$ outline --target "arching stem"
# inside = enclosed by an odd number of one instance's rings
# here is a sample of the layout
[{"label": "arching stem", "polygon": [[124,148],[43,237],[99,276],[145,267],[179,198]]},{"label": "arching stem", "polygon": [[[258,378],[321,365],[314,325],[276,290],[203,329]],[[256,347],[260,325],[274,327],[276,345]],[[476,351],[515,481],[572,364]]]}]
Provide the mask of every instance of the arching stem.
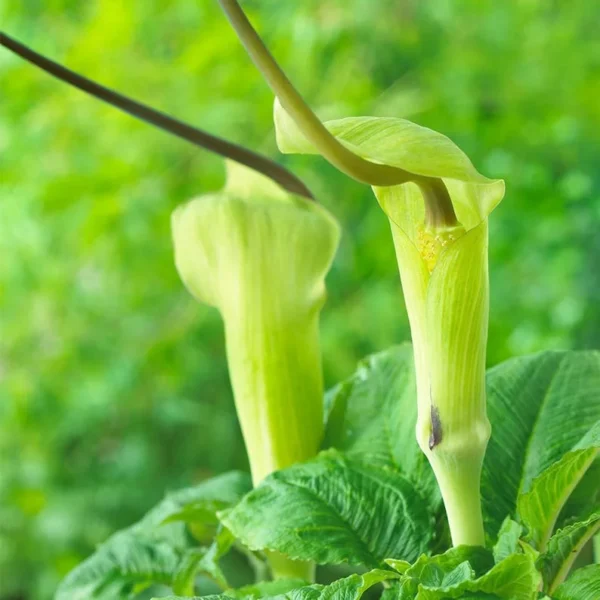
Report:
[{"label": "arching stem", "polygon": [[330,163],[349,176],[363,183],[380,187],[396,185],[411,181],[417,183],[422,191],[426,207],[428,225],[455,226],[457,222],[449,195],[442,180],[416,175],[396,167],[371,162],[355,154],[347,148],[332,135],[309,107],[273,57],[252,25],[236,0],[218,0],[218,1],[246,50],[287,113],[290,115],[304,135]]},{"label": "arching stem", "polygon": [[218,0],[222,8],[254,63],[260,71],[283,107],[294,120],[308,140],[312,142],[322,155],[332,164],[346,174],[357,180],[371,185],[386,186],[404,183],[413,179],[413,175],[403,170],[390,166],[373,163],[358,156],[349,150],[331,135],[299,94],[264,44],[236,0]]}]

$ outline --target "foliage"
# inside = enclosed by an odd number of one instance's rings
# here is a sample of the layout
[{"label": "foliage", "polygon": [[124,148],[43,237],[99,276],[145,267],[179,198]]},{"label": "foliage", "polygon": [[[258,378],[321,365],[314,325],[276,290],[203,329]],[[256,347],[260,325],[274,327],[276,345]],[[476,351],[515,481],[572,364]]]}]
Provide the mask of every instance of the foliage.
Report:
[{"label": "foliage", "polygon": [[[0,411],[0,596],[48,599],[60,578],[114,531],[136,520],[169,489],[189,485],[214,473],[246,466],[224,365],[221,327],[216,313],[198,306],[185,294],[173,268],[167,217],[173,206],[222,183],[222,168],[216,160],[147,128],[55,82],[4,52],[0,54],[0,192],[2,196],[0,226]],[[301,3],[267,1],[247,3],[271,47],[302,90],[324,117],[367,114],[407,117],[451,136],[487,174],[509,179],[508,201],[496,213],[490,250],[492,296],[489,359],[492,365],[510,356],[550,347],[594,347],[600,337],[597,222],[600,211],[600,174],[596,168],[600,128],[593,2],[523,3],[368,0],[311,0]],[[0,22],[7,31],[89,75],[222,135],[274,153],[270,97],[212,0],[162,0],[147,2],[5,0],[0,6]],[[323,321],[326,378],[331,383],[349,375],[358,357],[408,337],[386,219],[372,209],[371,192],[346,180],[327,165],[299,157],[286,159],[342,222],[347,233],[331,276],[330,295]],[[561,528],[547,544],[565,549],[559,533],[573,542],[592,517],[583,485],[598,478],[593,464],[556,524]],[[440,507],[417,449],[404,451],[399,434],[392,449],[405,479],[422,481],[430,505]],[[384,438],[328,425],[332,445],[353,455],[370,447],[381,457]],[[514,516],[518,495],[511,480],[502,495],[502,510],[488,510],[488,524],[497,529],[508,512]],[[540,454],[546,469],[580,441],[559,439],[553,452]],[[342,387],[364,390],[360,374]],[[529,466],[525,479],[541,475],[540,464]],[[394,414],[403,434],[411,428]]]},{"label": "foliage", "polygon": [[[218,568],[218,558],[231,550],[233,537],[248,550],[261,554],[276,551],[295,559],[311,560],[324,565],[345,562],[374,571],[340,580],[326,587],[299,584],[285,593],[285,597],[360,596],[369,581],[387,581],[386,595],[396,594],[397,600],[445,600],[474,597],[513,600],[535,600],[540,589],[574,600],[592,600],[583,589],[595,589],[596,569],[576,570],[564,583],[575,543],[562,545],[568,534],[561,528],[548,545],[538,536],[537,522],[532,525],[512,508],[498,532],[493,518],[497,509],[487,503],[488,537],[496,542],[492,552],[479,547],[458,546],[432,556],[435,505],[427,503],[419,489],[391,460],[374,467],[369,446],[346,446],[347,457],[338,449],[324,450],[316,459],[276,472],[230,507],[213,512],[231,536],[211,567]],[[124,582],[121,594],[111,587],[114,600],[129,598],[138,584],[165,584],[176,593],[180,586],[178,575],[185,565],[185,587],[195,593],[195,575],[207,568],[199,562],[187,569],[194,542],[182,550],[181,538],[155,518],[148,519],[106,542],[93,557],[74,570],[60,587],[58,598],[101,599],[104,587],[118,578]],[[535,490],[541,504],[553,508],[546,515],[554,525],[575,485],[572,480],[557,476],[551,489],[538,484],[560,467],[572,453],[570,442],[562,441],[563,453],[558,452],[560,433],[552,430],[552,420],[542,413],[529,426],[524,422],[521,386],[505,386],[502,397],[498,393],[500,383],[524,372],[532,382],[558,354],[548,352],[505,362],[489,372],[488,387],[493,428],[502,424],[499,408],[507,401],[513,406],[512,418],[521,422],[529,437],[535,433],[544,436],[555,452],[548,461],[531,466],[530,479],[517,491],[516,507]],[[350,431],[359,438],[375,426],[385,432],[387,395],[365,394],[364,389],[380,389],[383,381],[387,387],[414,386],[412,356],[405,345],[371,356],[355,377],[345,383],[344,410],[330,410],[327,425],[341,433]],[[596,410],[600,405],[600,386],[589,386],[600,374],[598,352],[560,353],[562,385],[556,386],[552,403],[536,401],[549,397],[546,387],[539,385],[528,393],[529,404],[559,410],[564,415],[580,388],[588,389],[587,404]],[[523,464],[520,445],[508,439],[505,453],[489,452],[485,466],[493,472],[518,473]],[[258,589],[244,596],[221,578],[223,594],[253,598],[271,598],[269,591]],[[593,433],[600,423],[600,415],[590,416],[580,427]],[[155,555],[149,560],[148,545],[136,545],[146,536],[154,541]],[[578,514],[579,528],[588,528],[597,521]],[[483,494],[498,493],[500,489],[484,481]],[[371,418],[354,421],[349,416],[362,410]],[[583,435],[587,445],[600,448],[599,439]],[[184,511],[189,526],[197,525],[193,511]],[[389,365],[401,365],[391,377]],[[520,438],[513,422],[514,441]],[[415,414],[406,418],[414,426]],[[576,539],[577,533],[572,525],[569,530]]]},{"label": "foliage", "polygon": [[425,500],[400,473],[392,469],[375,467],[371,464],[349,460],[333,450],[321,454],[317,459],[275,473],[233,509],[221,514],[222,523],[236,534],[252,550],[277,550],[295,559],[312,560],[320,564],[334,564],[346,562],[374,567],[381,566],[385,558],[397,556],[413,560],[422,552],[427,550],[431,536],[432,515],[427,511]]}]

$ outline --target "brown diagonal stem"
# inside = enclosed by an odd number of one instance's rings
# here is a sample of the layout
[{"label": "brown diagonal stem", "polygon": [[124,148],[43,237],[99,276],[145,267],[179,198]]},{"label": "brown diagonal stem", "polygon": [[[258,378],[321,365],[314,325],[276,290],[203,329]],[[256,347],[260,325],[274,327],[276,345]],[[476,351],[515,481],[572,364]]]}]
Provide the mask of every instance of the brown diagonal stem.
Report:
[{"label": "brown diagonal stem", "polygon": [[314,197],[303,182],[288,170],[266,157],[241,146],[222,139],[176,119],[166,114],[123,95],[99,84],[59,64],[29,48],[3,32],[0,32],[0,44],[34,65],[57,78],[125,112],[134,117],[216,154],[235,161],[263,174],[276,182],[288,191],[312,200]]}]

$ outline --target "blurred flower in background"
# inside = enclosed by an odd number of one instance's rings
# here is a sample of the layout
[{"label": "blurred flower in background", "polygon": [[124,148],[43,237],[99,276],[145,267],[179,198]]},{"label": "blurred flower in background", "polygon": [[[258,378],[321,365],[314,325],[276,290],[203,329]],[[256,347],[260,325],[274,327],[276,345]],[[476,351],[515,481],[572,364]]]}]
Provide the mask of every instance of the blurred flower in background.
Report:
[{"label": "blurred flower in background", "polygon": [[[55,81],[3,50],[0,54],[0,423],[0,600],[46,600],[61,577],[113,531],[134,521],[168,490],[197,481],[213,473],[246,464],[225,366],[222,325],[215,310],[200,306],[184,291],[174,268],[168,218],[175,205],[221,186],[225,172],[220,160],[135,121]],[[578,0],[571,3],[413,0],[308,0],[301,3],[255,0],[244,4],[266,41],[311,105],[325,118],[364,114],[405,117],[450,136],[488,176],[507,179],[507,197],[491,224],[490,270],[492,295],[488,360],[492,365],[511,355],[555,347],[598,347],[600,340],[600,173],[596,166],[600,147],[599,56],[594,3]],[[54,1],[6,0],[0,6],[2,28],[29,45],[106,84],[225,137],[277,156],[272,128],[272,97],[213,0]],[[328,284],[329,299],[321,317],[326,382],[330,384],[351,373],[359,357],[409,338],[408,322],[397,321],[400,291],[387,219],[373,202],[369,188],[353,182],[322,161],[301,157],[284,157],[346,229]]]}]

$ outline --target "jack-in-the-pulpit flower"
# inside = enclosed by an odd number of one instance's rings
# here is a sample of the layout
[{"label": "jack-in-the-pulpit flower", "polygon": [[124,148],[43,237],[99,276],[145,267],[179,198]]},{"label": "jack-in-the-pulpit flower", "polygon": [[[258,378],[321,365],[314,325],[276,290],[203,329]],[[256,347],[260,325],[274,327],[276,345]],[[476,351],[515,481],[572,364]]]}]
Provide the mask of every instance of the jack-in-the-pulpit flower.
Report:
[{"label": "jack-in-the-pulpit flower", "polygon": [[340,230],[334,218],[315,202],[287,193],[271,180],[233,162],[229,162],[226,185],[222,191],[197,198],[174,210],[172,221],[176,268],[188,289],[199,301],[218,308],[224,320],[228,363],[235,400],[255,485],[272,472],[316,455],[323,432],[323,385],[318,323],[325,296],[324,278],[330,267],[339,242]]},{"label": "jack-in-the-pulpit flower", "polygon": [[[466,155],[445,136],[402,119],[365,117],[343,119],[325,123],[326,128],[347,148],[359,156],[375,163],[393,166],[415,176],[413,181],[394,186],[373,188],[380,205],[390,221],[403,290],[411,328],[417,377],[418,401],[417,440],[432,465],[444,500],[454,544],[484,544],[484,538],[479,489],[482,463],[490,432],[485,396],[485,362],[488,324],[488,216],[504,196],[504,181],[488,179],[478,173]],[[316,153],[315,149],[306,139],[291,118],[276,100],[275,113],[278,145],[283,152]],[[449,218],[437,218],[430,205],[432,190],[449,196],[454,214]],[[429,184],[429,191],[421,183],[424,179]]]},{"label": "jack-in-the-pulpit flower", "polygon": [[[197,198],[176,209],[171,217],[176,267],[187,288],[198,300],[218,309],[224,319],[228,365],[235,401],[255,486],[272,472],[313,457],[317,453],[323,434],[323,389],[321,356],[319,340],[319,315],[326,296],[324,280],[339,244],[340,228],[335,219],[316,202],[288,193],[270,179],[236,163],[227,162],[227,183],[222,191]],[[274,577],[314,578],[314,565],[289,559],[277,553],[269,553],[269,561]]]}]

